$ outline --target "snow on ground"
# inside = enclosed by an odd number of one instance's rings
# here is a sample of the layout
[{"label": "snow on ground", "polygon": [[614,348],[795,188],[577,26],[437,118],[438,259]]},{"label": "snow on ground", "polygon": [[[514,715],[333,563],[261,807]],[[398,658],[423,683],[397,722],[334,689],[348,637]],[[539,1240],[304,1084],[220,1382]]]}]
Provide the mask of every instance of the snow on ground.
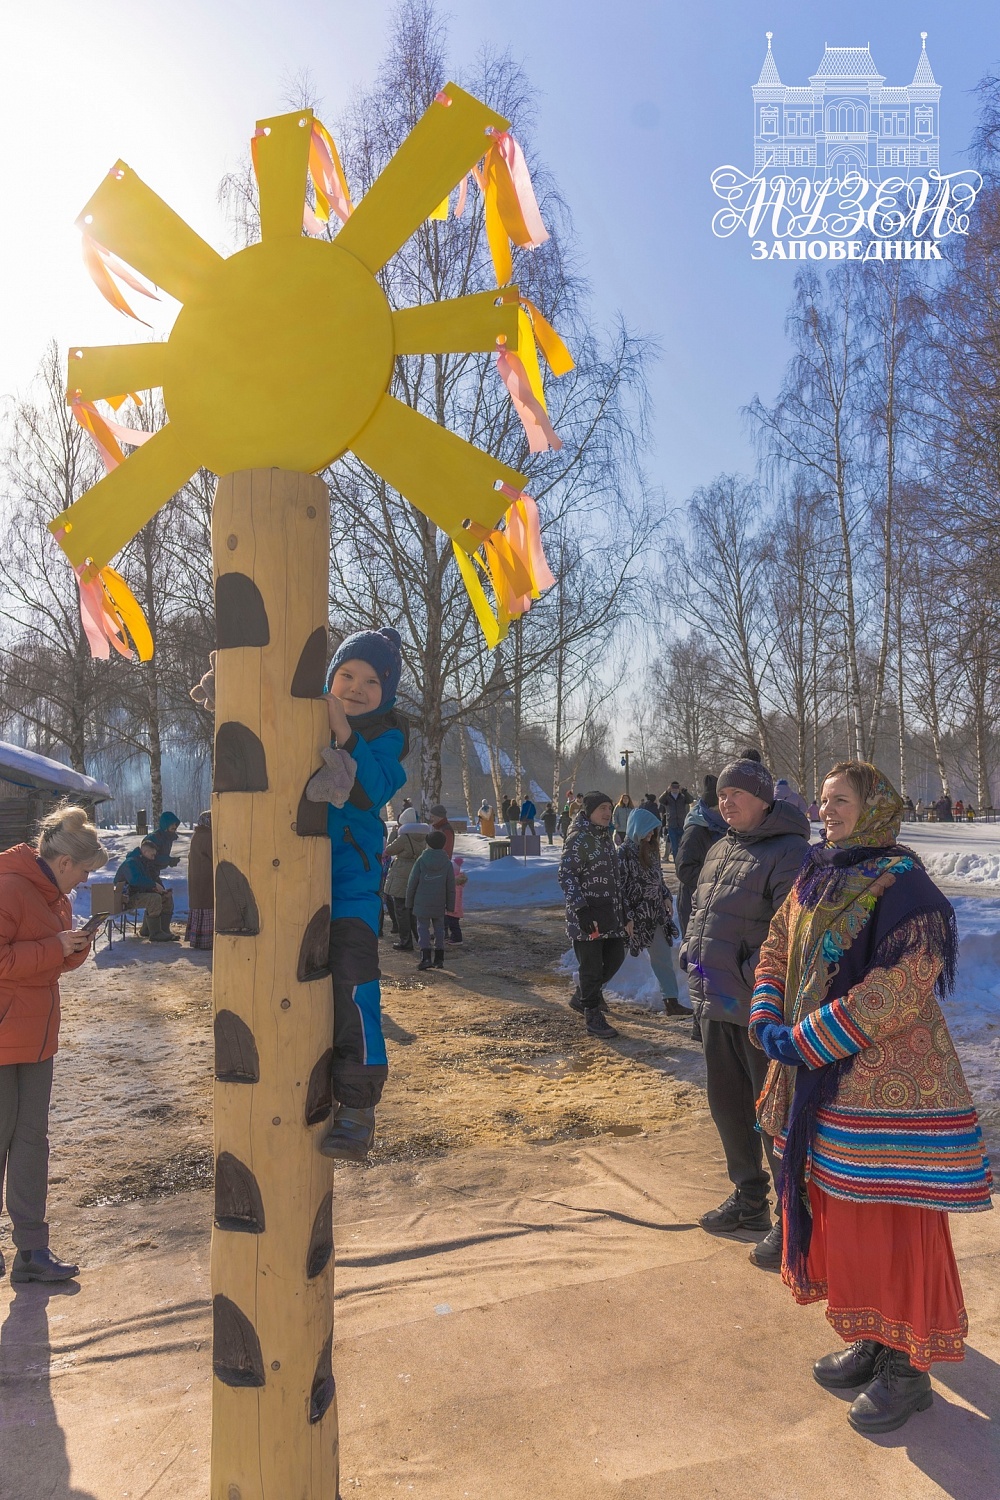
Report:
[{"label": "snow on ground", "polygon": [[899,839],[918,853],[932,877],[948,884],[1000,884],[1000,823],[989,824],[981,823],[946,824],[908,823],[903,825]]},{"label": "snow on ground", "polygon": [[487,840],[476,833],[458,833],[456,837],[455,854],[463,857],[463,872],[470,877],[464,889],[464,909],[468,912],[499,906],[509,907],[549,905],[562,902],[562,893],[558,883],[557,872],[562,846],[557,834],[555,843],[550,847],[542,833],[541,855],[518,858],[511,856],[491,862]]}]

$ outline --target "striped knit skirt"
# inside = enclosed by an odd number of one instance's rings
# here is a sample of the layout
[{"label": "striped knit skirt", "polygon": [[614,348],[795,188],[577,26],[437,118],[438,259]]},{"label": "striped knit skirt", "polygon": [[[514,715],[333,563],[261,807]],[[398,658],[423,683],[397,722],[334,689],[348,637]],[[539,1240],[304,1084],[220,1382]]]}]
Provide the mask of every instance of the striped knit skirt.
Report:
[{"label": "striped knit skirt", "polygon": [[962,1361],[968,1325],[959,1274],[952,1246],[947,1213],[932,1209],[875,1202],[860,1203],[833,1197],[810,1181],[808,1187],[814,1221],[804,1280],[798,1282],[785,1263],[781,1275],[800,1304],[827,1300],[826,1318],[847,1343],[866,1338],[905,1353],[915,1368],[926,1371],[933,1361]]},{"label": "striped knit skirt", "polygon": [[189,912],[185,933],[185,939],[193,949],[212,949],[214,937],[214,908],[197,908]]}]

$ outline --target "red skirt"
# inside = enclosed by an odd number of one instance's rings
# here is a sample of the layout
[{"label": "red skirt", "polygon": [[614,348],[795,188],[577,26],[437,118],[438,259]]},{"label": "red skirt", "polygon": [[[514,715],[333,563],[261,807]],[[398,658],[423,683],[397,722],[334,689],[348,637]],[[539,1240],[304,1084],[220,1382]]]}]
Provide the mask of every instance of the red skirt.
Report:
[{"label": "red skirt", "polygon": [[862,1204],[829,1196],[810,1181],[808,1188],[814,1219],[804,1281],[798,1281],[783,1263],[782,1276],[800,1305],[826,1299],[826,1318],[847,1343],[867,1338],[906,1353],[914,1367],[926,1371],[933,1361],[961,1361],[969,1325],[946,1212],[874,1202]]}]

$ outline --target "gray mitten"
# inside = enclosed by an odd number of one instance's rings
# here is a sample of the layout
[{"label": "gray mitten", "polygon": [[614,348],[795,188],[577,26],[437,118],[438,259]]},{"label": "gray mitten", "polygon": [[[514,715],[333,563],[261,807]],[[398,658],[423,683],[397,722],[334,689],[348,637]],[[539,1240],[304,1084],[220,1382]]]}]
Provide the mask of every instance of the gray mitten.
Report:
[{"label": "gray mitten", "polygon": [[343,807],[349,796],[356,778],[357,764],[345,750],[326,746],[321,752],[325,765],[310,778],[306,788],[307,799],[316,802],[327,802],[339,808]]},{"label": "gray mitten", "polygon": [[201,707],[210,712],[214,712],[215,706],[215,683],[216,651],[209,654],[210,668],[195,687],[190,690],[189,696]]}]

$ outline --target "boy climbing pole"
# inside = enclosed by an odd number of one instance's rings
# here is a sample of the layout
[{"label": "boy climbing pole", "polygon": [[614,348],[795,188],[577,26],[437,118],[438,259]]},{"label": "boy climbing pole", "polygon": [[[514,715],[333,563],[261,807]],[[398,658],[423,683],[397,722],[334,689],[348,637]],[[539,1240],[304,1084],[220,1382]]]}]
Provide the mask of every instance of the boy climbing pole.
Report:
[{"label": "boy climbing pole", "polygon": [[374,1140],[375,1112],[387,1075],[387,1058],[382,1030],[378,935],[385,826],[379,813],[404,784],[407,776],[400,763],[409,748],[405,721],[393,711],[401,670],[400,637],[392,628],[355,633],[344,640],[333,657],[327,678],[327,698],[332,744],[324,754],[325,766],[309,781],[309,799],[329,801],[328,826],[332,857],[330,964],[334,988],[334,1027],[332,1089],[337,1106],[332,1124],[319,1146],[329,1157],[363,1162]]}]

